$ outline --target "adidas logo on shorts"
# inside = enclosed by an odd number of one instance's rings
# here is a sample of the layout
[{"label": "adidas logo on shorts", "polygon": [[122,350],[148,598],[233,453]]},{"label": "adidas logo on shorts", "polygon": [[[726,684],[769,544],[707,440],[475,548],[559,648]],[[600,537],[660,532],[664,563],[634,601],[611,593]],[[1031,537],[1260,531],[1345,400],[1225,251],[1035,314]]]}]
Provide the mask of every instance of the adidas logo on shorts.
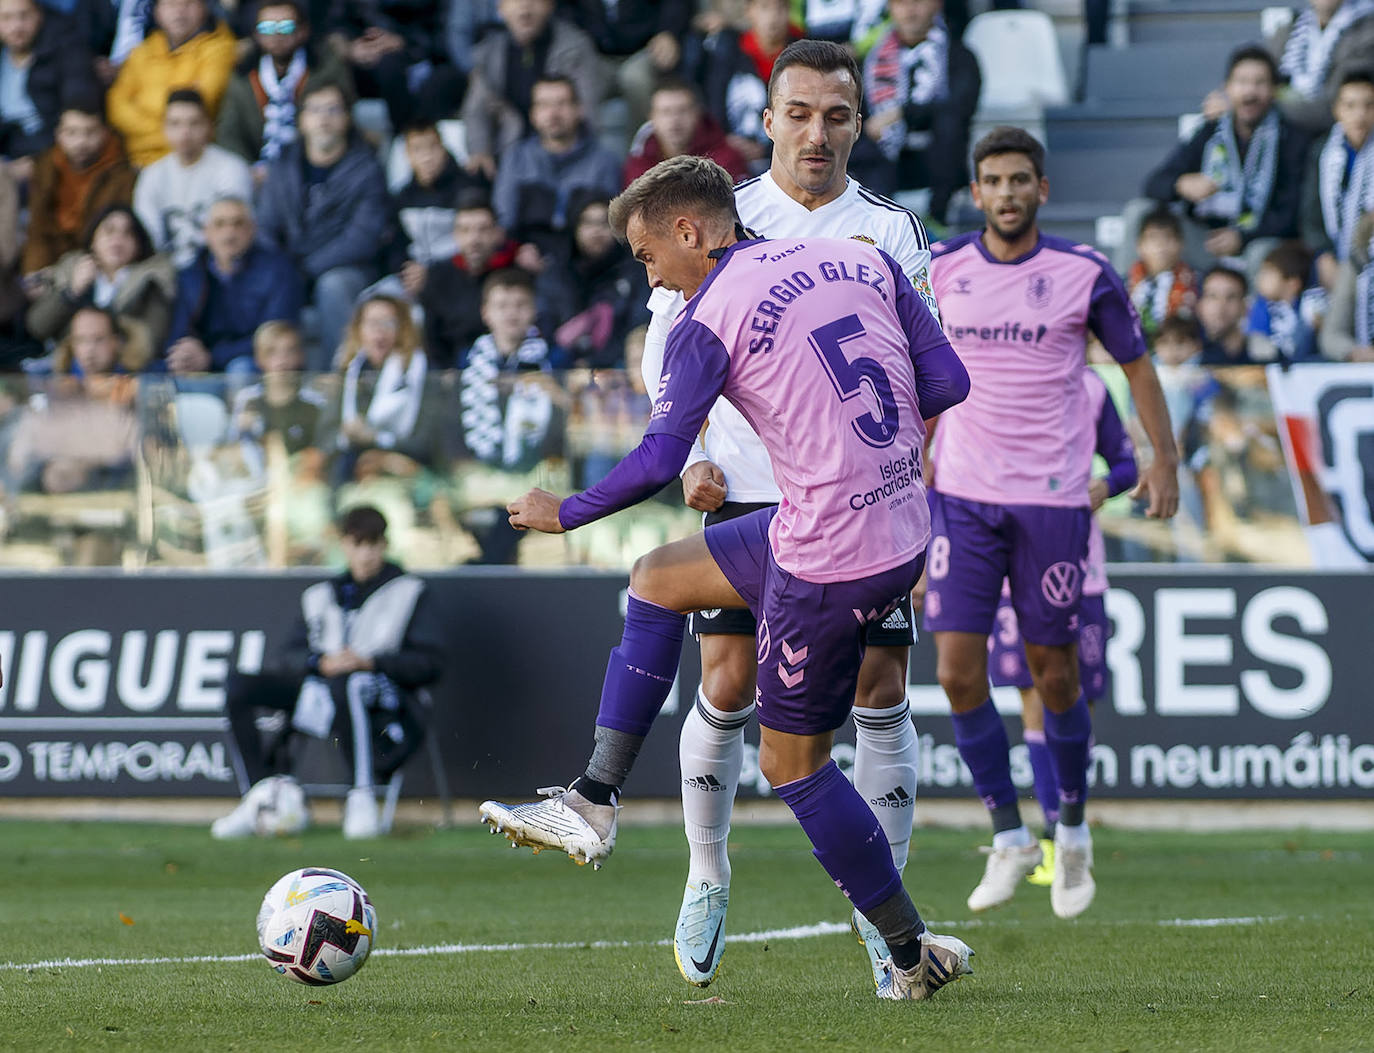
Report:
[{"label": "adidas logo on shorts", "polygon": [[881,628],[892,630],[905,630],[910,627],[908,620],[903,610],[900,607],[895,609],[885,618],[881,624]]},{"label": "adidas logo on shorts", "polygon": [[712,775],[706,773],[705,775],[687,778],[683,779],[683,785],[689,788],[705,792],[718,792],[723,791],[727,788]]},{"label": "adidas logo on shorts", "polygon": [[913,802],[913,798],[901,785],[881,796],[869,800],[870,805],[879,808],[899,808],[910,807]]}]

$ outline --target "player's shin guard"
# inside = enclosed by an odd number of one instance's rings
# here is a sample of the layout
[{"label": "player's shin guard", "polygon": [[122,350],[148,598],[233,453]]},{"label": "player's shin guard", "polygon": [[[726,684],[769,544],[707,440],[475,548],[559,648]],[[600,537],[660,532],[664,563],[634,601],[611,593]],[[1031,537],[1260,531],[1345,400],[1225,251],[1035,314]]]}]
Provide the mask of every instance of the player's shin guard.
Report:
[{"label": "player's shin guard", "polygon": [[1011,778],[1008,738],[1000,715],[990,698],[973,710],[952,714],[956,741],[960,754],[972,774],[975,789],[991,814],[994,831],[1015,830],[1021,826],[1016,791]]},{"label": "player's shin guard", "polygon": [[856,731],[856,748],[853,778],[856,789],[873,809],[889,843],[894,864],[900,874],[906,865],[913,825],[919,745],[907,700],[889,709],[854,708],[853,715]]},{"label": "player's shin guard", "polygon": [[1028,751],[1033,777],[1034,794],[1042,810],[1046,827],[1052,830],[1058,819],[1060,805],[1059,790],[1052,761],[1044,731],[1025,730],[1022,735]]},{"label": "player's shin guard", "polygon": [[1090,745],[1092,734],[1090,709],[1081,695],[1069,709],[1061,713],[1055,713],[1046,708],[1044,716],[1046,746],[1052,758],[1060,802],[1060,824],[1077,828],[1084,820],[1084,809],[1087,793],[1087,777],[1090,760]]},{"label": "player's shin guard", "polygon": [[744,729],[754,711],[754,704],[737,712],[725,712],[713,706],[699,688],[695,705],[683,724],[679,749],[684,825],[690,853],[688,884],[730,885],[730,869],[727,847],[731,815],[743,764]]}]

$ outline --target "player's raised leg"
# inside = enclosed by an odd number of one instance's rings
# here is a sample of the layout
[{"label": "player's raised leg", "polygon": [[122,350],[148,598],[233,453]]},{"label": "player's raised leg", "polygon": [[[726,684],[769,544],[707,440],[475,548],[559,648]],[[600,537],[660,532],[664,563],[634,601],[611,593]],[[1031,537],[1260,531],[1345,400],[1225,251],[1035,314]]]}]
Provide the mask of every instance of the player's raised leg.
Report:
[{"label": "player's raised leg", "polygon": [[598,868],[614,848],[619,791],[631,769],[641,746],[673,683],[679,663],[687,611],[740,606],[745,603],[707,550],[704,534],[659,547],[636,561],[632,571],[626,621],[620,645],[612,650],[605,677],[595,731],[595,745],[584,774],[568,788],[551,787],[544,791],[547,800],[512,806],[489,800],[479,808],[482,819],[517,845],[564,850],[580,863],[592,862]]}]

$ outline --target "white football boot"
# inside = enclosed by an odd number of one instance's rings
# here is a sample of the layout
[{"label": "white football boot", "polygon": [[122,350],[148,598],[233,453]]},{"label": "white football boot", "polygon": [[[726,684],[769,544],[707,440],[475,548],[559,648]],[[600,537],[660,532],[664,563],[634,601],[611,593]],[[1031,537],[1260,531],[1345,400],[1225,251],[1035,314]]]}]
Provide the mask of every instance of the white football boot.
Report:
[{"label": "white football boot", "polygon": [[344,839],[353,840],[375,838],[381,835],[379,812],[375,792],[372,788],[356,787],[348,791],[346,798],[342,826]]},{"label": "white football boot", "polygon": [[492,827],[492,833],[502,833],[511,843],[512,847],[529,846],[537,853],[547,848],[564,851],[581,866],[590,863],[598,870],[614,849],[619,804],[599,805],[589,801],[576,790],[559,787],[538,788],[544,800],[516,805],[487,800],[478,808],[482,821]]},{"label": "white football boot", "polygon": [[711,983],[717,972],[725,944],[724,927],[730,887],[701,882],[687,885],[680,911],[674,937],[674,955],[682,977],[693,985],[704,987]]},{"label": "white football boot", "polygon": [[873,972],[875,987],[880,986],[887,974],[888,968],[889,948],[879,932],[858,909],[854,908],[851,915],[851,930],[865,949]]},{"label": "white football boot", "polygon": [[975,952],[959,939],[951,936],[939,936],[926,931],[920,935],[921,957],[917,965],[909,970],[901,970],[889,961],[884,961],[885,975],[877,990],[877,998],[889,1000],[926,1000],[943,986],[973,972],[969,961]]},{"label": "white football boot", "polygon": [[282,776],[273,775],[260,780],[249,788],[233,811],[212,823],[211,830],[212,837],[219,840],[239,839],[264,834],[263,823],[265,813],[270,809]]},{"label": "white football boot", "polygon": [[1051,886],[1051,903],[1054,914],[1060,918],[1069,919],[1078,916],[1091,904],[1095,895],[1095,881],[1092,874],[1093,860],[1091,836],[1082,841],[1067,839],[1057,830],[1054,849],[1053,876]]},{"label": "white football boot", "polygon": [[974,913],[1000,906],[1010,900],[1024,879],[1040,865],[1043,859],[1043,854],[1039,844],[1034,842],[1026,846],[1014,846],[1002,849],[983,847],[982,851],[989,854],[983,877],[968,898],[967,905]]}]

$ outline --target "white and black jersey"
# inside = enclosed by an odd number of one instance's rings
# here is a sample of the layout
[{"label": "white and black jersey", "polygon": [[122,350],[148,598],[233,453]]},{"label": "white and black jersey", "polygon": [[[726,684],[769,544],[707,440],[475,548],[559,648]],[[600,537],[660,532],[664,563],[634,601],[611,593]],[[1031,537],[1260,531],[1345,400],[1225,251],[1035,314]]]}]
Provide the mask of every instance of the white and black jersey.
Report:
[{"label": "white and black jersey", "polygon": [[[806,235],[831,238],[856,238],[874,244],[894,258],[938,322],[940,317],[929,279],[930,252],[927,234],[919,218],[911,211],[849,179],[844,193],[813,211],[782,191],[768,172],[739,184],[734,191],[740,221],[760,236],[770,238]],[[687,466],[706,459],[720,467],[725,476],[728,502],[775,503],[781,499],[765,448],[737,409],[723,398],[717,400],[710,413],[703,439],[696,444]],[[682,295],[659,288],[652,292],[648,303],[653,314],[644,351],[642,371],[647,390],[652,393],[658,388],[668,331],[684,304]]]}]

